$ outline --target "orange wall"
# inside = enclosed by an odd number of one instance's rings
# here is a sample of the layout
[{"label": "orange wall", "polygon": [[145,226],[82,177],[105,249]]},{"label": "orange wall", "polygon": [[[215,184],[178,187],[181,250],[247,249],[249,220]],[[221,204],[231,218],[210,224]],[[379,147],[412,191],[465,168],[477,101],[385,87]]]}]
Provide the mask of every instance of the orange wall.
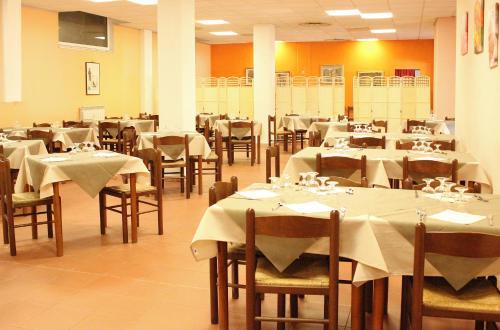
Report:
[{"label": "orange wall", "polygon": [[[357,42],[352,41],[340,42],[295,42],[291,43],[285,42],[276,44],[276,71],[289,71],[294,75],[317,76],[320,72],[320,65],[325,64],[344,64],[344,74],[346,78],[346,105],[352,105],[352,78],[357,71],[376,70],[383,70],[386,76],[393,75],[396,68],[420,68],[423,74],[433,77],[434,45],[433,40],[409,40],[401,41]],[[244,76],[246,67],[253,67],[253,44],[227,44],[225,45],[212,45],[211,56],[211,69],[213,77],[230,76]]]}]

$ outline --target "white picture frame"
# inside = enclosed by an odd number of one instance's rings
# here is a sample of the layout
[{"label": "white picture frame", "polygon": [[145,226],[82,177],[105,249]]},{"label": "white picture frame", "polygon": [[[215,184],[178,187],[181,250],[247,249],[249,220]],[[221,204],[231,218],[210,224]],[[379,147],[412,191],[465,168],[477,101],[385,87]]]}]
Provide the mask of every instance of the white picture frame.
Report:
[{"label": "white picture frame", "polygon": [[86,95],[100,95],[100,64],[95,62],[86,62],[85,64],[86,90]]},{"label": "white picture frame", "polygon": [[344,75],[344,65],[342,64],[328,64],[324,65],[320,65],[320,77],[325,81],[333,81],[334,77],[338,76],[343,77]]}]

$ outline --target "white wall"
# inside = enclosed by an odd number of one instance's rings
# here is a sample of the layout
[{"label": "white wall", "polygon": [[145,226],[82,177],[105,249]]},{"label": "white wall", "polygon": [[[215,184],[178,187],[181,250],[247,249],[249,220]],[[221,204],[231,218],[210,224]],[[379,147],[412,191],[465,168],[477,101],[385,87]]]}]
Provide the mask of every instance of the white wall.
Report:
[{"label": "white wall", "polygon": [[455,71],[456,63],[455,59],[456,49],[456,42],[455,38],[456,30],[456,22],[455,17],[437,18],[435,25],[434,50],[434,113],[440,118],[451,117],[455,117]]},{"label": "white wall", "polygon": [[[485,30],[484,49],[481,54],[475,54],[473,44],[474,16],[474,6],[475,0],[459,0],[457,4],[457,27],[456,40],[457,44],[456,59],[456,131],[457,137],[470,153],[476,156],[489,175],[495,192],[500,191],[500,92],[500,68],[489,69],[489,63],[488,28],[490,20],[490,11],[495,1],[485,0]],[[461,56],[461,32],[463,28],[463,16],[465,11],[469,11],[469,30],[468,55]]]},{"label": "white wall", "polygon": [[197,42],[196,45],[196,77],[211,77],[211,47],[210,45]]}]

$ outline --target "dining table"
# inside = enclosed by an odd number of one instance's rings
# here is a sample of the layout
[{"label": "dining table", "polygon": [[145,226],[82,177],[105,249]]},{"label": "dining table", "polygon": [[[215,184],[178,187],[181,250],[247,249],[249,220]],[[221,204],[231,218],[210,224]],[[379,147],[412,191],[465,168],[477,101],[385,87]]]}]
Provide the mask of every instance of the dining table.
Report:
[{"label": "dining table", "polygon": [[33,187],[34,191],[39,192],[41,198],[53,196],[54,204],[54,219],[56,246],[56,253],[58,257],[63,256],[62,210],[60,185],[64,182],[73,181],[90,197],[95,198],[106,185],[110,181],[115,177],[121,175],[129,175],[129,179],[131,199],[131,236],[133,244],[137,242],[137,182],[149,185],[150,179],[149,171],[141,159],[126,155],[109,151],[90,151],[88,152],[55,153],[48,155],[31,155],[24,158],[20,167],[18,177],[14,188],[17,193],[25,192],[25,185]]},{"label": "dining table", "polygon": [[4,156],[9,160],[11,169],[19,169],[23,160],[26,156],[33,155],[47,155],[48,153],[47,149],[45,145],[42,140],[10,140],[0,142],[3,147],[4,152]]},{"label": "dining table", "polygon": [[52,141],[55,142],[60,143],[62,150],[66,150],[68,147],[85,142],[90,142],[96,146],[100,146],[98,137],[97,133],[94,129],[90,128],[80,128],[46,127],[23,127],[21,128],[12,128],[4,129],[4,132],[10,137],[17,137],[26,138],[28,130],[37,131],[52,131],[54,135]]},{"label": "dining table", "polygon": [[[386,279],[391,276],[413,275],[414,227],[420,222],[425,222],[428,231],[447,232],[475,232],[500,235],[500,195],[480,195],[451,193],[451,196],[440,194],[428,194],[411,190],[372,188],[329,188],[293,185],[285,187],[256,182],[240,192],[220,201],[206,210],[199,223],[191,243],[192,256],[199,261],[218,257],[219,328],[230,329],[228,315],[227,266],[225,258],[228,245],[245,244],[246,211],[250,208],[255,210],[256,216],[307,216],[328,219],[330,210],[339,210],[341,216],[340,227],[340,256],[352,260],[354,264],[351,290],[351,329],[364,329],[362,286],[373,280],[374,290],[372,313],[372,329],[381,330],[383,326]],[[500,258],[472,259],[434,255],[426,255],[425,276],[442,276],[454,289],[459,290],[475,277],[500,274]],[[329,255],[329,238],[279,238],[260,236],[256,240],[256,246],[280,273],[304,253]]]},{"label": "dining table", "polygon": [[[216,120],[214,124],[214,129],[220,132],[223,138],[227,138],[229,135],[229,122],[250,122],[250,120]],[[257,151],[256,149],[257,159],[257,163],[260,164],[261,135],[262,133],[262,123],[258,121],[253,121],[254,127],[254,135],[256,139],[256,143]],[[241,139],[251,136],[251,130],[248,128],[232,128],[232,134],[234,138]]]},{"label": "dining table", "polygon": [[[154,148],[153,140],[155,136],[157,137],[174,136],[183,137],[187,134],[189,141],[189,156],[196,158],[199,170],[198,173],[198,193],[201,194],[203,193],[202,179],[203,175],[202,171],[203,165],[203,159],[207,159],[211,153],[211,149],[204,135],[201,134],[195,131],[169,131],[161,130],[157,132],[145,132],[139,133],[137,143],[138,149]],[[168,160],[176,160],[185,156],[185,150],[184,146],[172,146],[160,145],[159,147],[162,152],[163,157]]]},{"label": "dining table", "polygon": [[220,115],[218,114],[213,114],[201,113],[199,114],[200,122],[200,126],[203,126],[206,121],[208,120],[209,126],[209,128],[213,128],[214,125],[216,121],[220,119]]},{"label": "dining table", "polygon": [[[155,132],[155,121],[147,119],[106,119],[102,120],[96,120],[84,121],[90,124],[90,127],[94,129],[98,133],[99,122],[103,122],[120,123],[120,128],[130,127],[134,127],[137,133],[146,132]],[[112,130],[114,129],[107,129],[114,136],[118,133]]]},{"label": "dining table", "polygon": [[[323,157],[345,157],[359,159],[363,156],[366,156],[367,162],[367,179],[369,184],[389,188],[390,186],[389,179],[403,179],[403,159],[406,155],[410,160],[428,159],[445,162],[450,162],[456,158],[458,162],[458,180],[473,181],[481,184],[482,191],[487,192],[491,192],[491,183],[484,169],[474,156],[468,153],[453,151],[444,151],[440,153],[433,152],[431,153],[409,150],[369,149],[357,148],[337,149],[329,147],[308,147],[291,156],[285,166],[283,173],[289,175],[291,179],[297,182],[300,178],[300,173],[316,171],[316,156],[319,152]],[[338,176],[348,177],[357,181],[361,179],[359,171],[352,171]]]}]

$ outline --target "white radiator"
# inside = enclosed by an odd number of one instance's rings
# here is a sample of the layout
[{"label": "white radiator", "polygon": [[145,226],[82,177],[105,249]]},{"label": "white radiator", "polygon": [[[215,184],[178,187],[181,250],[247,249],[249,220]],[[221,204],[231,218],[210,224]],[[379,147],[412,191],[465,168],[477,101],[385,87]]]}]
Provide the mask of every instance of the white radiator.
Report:
[{"label": "white radiator", "polygon": [[80,107],[80,120],[86,121],[99,120],[104,120],[105,118],[105,110],[104,106],[82,106],[84,107]]}]

